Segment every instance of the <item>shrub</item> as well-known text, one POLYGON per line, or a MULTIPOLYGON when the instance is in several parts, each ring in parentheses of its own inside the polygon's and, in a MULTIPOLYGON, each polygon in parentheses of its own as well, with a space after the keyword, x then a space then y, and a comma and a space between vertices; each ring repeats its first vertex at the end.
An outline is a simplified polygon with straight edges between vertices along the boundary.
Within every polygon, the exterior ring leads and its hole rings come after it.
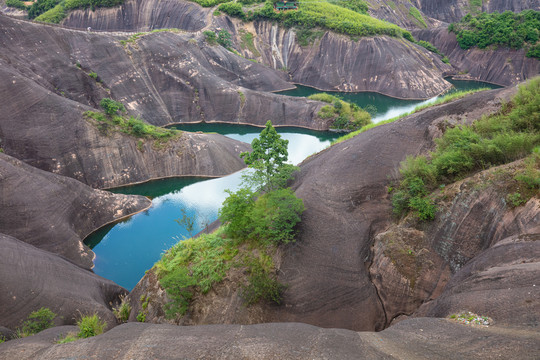
POLYGON ((97 314, 94 314, 90 316, 85 316, 81 317, 81 319, 77 321, 77 325, 79 328, 79 333, 77 334, 78 338, 86 338, 102 334, 106 326, 105 322, 100 320, 97 314))
POLYGON ((59 4, 53 8, 43 13, 34 19, 37 21, 39 21, 51 23, 60 23, 66 16, 66 14, 63 5, 59 4))
POLYGON ((28 10, 28 18, 33 19, 44 13, 49 10, 54 8, 55 6, 59 4, 60 0, 38 0, 32 4, 28 10))
MULTIPOLYGON (((231 16, 240 18, 241 19, 245 19, 245 14, 242 9, 242 5, 240 3, 234 2, 226 2, 228 3, 223 3, 219 5, 218 10, 227 14, 231 16)), ((230 47, 230 45, 228 46, 222 45, 225 47, 230 47)))
POLYGON ((88 73, 88 77, 89 76, 95 80, 99 79, 98 78, 98 77, 97 73, 93 72, 89 72, 91 73, 88 73))
POLYGON ((114 115, 118 113, 118 111, 125 112, 126 112, 126 110, 123 104, 117 101, 113 100, 109 98, 103 98, 100 103, 100 105, 103 109, 108 115, 114 115))
POLYGON ((264 259, 258 258, 251 261, 248 266, 249 275, 247 284, 242 285, 240 294, 246 305, 251 305, 256 303, 263 299, 280 305, 283 291, 286 287, 283 284, 279 283, 275 275, 271 274, 270 269, 264 265, 264 259))
POLYGON ((214 31, 208 30, 207 30, 203 32, 206 42, 211 45, 215 45, 217 42, 217 37, 214 31))
POLYGON ((13 7, 22 10, 26 10, 27 8, 25 4, 22 1, 18 0, 6 0, 6 6, 11 7, 13 7))
POLYGON ((232 47, 232 38, 230 33, 226 30, 222 30, 218 32, 217 43, 228 49, 232 47))
POLYGON ((24 321, 20 330, 22 336, 28 336, 33 335, 53 326, 54 324, 54 319, 57 315, 47 307, 43 307, 38 310, 33 312, 28 315, 27 320, 24 321))
POLYGON ((121 297, 121 304, 117 307, 113 309, 113 312, 118 321, 118 322, 123 323, 128 321, 131 311, 131 306, 129 302, 127 302, 125 297, 121 297))
POLYGON ((144 311, 139 311, 139 313, 138 313, 136 318, 138 322, 145 322, 146 320, 146 313, 142 312, 144 311))
POLYGON ((409 9, 409 15, 417 21, 419 25, 423 26, 423 27, 427 28, 427 25, 419 10, 416 7, 412 6, 409 9))

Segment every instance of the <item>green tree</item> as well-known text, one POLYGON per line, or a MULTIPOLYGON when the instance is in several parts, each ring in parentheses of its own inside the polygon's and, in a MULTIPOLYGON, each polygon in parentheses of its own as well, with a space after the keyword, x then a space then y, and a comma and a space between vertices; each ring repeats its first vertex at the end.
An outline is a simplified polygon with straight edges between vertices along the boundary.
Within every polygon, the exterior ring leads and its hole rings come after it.
POLYGON ((217 42, 224 47, 228 49, 233 46, 232 45, 231 34, 226 30, 220 30, 218 34, 217 42))
POLYGON ((259 185, 261 189, 268 190, 283 186, 283 177, 289 178, 292 173, 294 167, 286 164, 288 157, 288 140, 284 140, 276 131, 269 120, 258 138, 254 139, 251 144, 252 148, 252 152, 244 152, 239 155, 249 167, 255 170, 253 175, 243 178, 248 183, 254 183, 259 185))

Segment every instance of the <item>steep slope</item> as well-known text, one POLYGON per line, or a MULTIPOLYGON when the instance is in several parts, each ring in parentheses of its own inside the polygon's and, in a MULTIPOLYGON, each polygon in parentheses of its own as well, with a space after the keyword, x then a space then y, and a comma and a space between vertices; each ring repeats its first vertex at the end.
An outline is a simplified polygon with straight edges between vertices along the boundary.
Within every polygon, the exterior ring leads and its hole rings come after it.
POLYGON ((93 265, 93 252, 81 242, 89 233, 106 224, 147 208, 151 202, 146 197, 113 194, 105 191, 95 190, 75 180, 36 169, 0 152, 0 232, 12 236, 36 247, 59 255, 84 268, 90 269, 93 265))
POLYGON ((502 329, 492 328, 468 327, 442 319, 415 319, 405 321, 380 333, 361 333, 339 329, 323 329, 300 323, 249 325, 223 325, 184 327, 165 325, 130 323, 116 327, 103 335, 66 344, 54 344, 54 335, 66 329, 60 328, 47 330, 35 336, 0 344, 0 359, 32 359, 37 357, 45 359, 59 359, 83 357, 101 359, 197 358, 214 359, 324 359, 436 359, 493 358, 497 357, 508 358, 533 359, 540 355, 538 332, 524 331, 507 332, 502 329))
POLYGON ((57 314, 56 324, 73 324, 82 315, 97 313, 102 320, 106 321, 111 325, 115 325, 116 321, 111 309, 111 303, 117 302, 119 295, 125 294, 126 290, 111 282, 75 265, 61 256, 42 250, 6 235, 0 233, 0 280, 2 284, 2 290, 0 294, 0 325, 15 329, 30 313, 43 307, 47 307, 57 314))
POLYGON ((534 58, 525 57, 525 49, 517 50, 506 48, 499 48, 494 50, 473 48, 468 50, 461 49, 457 41, 454 33, 450 33, 445 27, 431 30, 417 30, 412 32, 415 37, 419 40, 429 41, 450 59, 451 65, 466 78, 489 82, 505 86, 511 85, 525 80, 531 78, 540 73, 540 61, 534 58))

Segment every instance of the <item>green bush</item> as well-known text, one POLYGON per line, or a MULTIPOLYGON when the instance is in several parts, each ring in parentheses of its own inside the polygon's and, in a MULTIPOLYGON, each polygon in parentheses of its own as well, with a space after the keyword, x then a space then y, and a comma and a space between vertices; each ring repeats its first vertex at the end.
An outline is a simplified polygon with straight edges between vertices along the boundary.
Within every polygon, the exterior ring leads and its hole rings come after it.
POLYGON ((203 7, 213 7, 222 3, 228 2, 231 0, 189 0, 196 3, 202 6, 203 7))
POLYGON ((461 19, 459 23, 451 24, 448 30, 456 33, 456 37, 461 48, 466 49, 476 46, 483 49, 491 45, 504 46, 519 49, 527 45, 532 46, 529 50, 528 56, 534 57, 538 57, 535 48, 537 42, 540 36, 540 12, 532 10, 525 10, 519 13, 512 13, 510 10, 503 13, 482 13, 476 16, 468 15, 461 19))
POLYGON ((97 314, 94 314, 90 316, 85 316, 81 317, 81 319, 77 321, 77 325, 79 328, 79 333, 77 334, 78 338, 86 338, 102 334, 106 326, 105 322, 100 320, 97 314))
POLYGON ((26 10, 27 8, 25 4, 22 1, 18 0, 6 0, 6 6, 11 7, 13 7, 22 10, 26 10))
POLYGON ((251 305, 256 303, 263 299, 280 305, 283 291, 286 287, 278 281, 275 275, 271 273, 271 267, 264 265, 268 262, 260 258, 252 259, 248 265, 248 283, 241 286, 240 296, 243 298, 245 305, 251 305))
POLYGON ((49 10, 54 8, 55 6, 59 4, 60 0, 38 0, 35 2, 29 7, 28 12, 28 18, 33 19, 44 13, 49 10))
POLYGON ((64 4, 65 8, 69 10, 78 9, 91 8, 93 9, 99 7, 112 7, 117 6, 123 4, 124 0, 65 0, 64 4))
POLYGON ((113 100, 109 98, 103 98, 100 103, 100 105, 103 109, 108 115, 114 115, 118 113, 118 111, 125 112, 126 112, 126 110, 123 104, 117 101, 113 100))
POLYGON ((38 310, 31 313, 23 323, 20 329, 20 333, 23 337, 33 335, 53 326, 56 314, 46 307, 43 307, 38 310))
POLYGON ((424 26, 422 27, 427 28, 427 25, 423 17, 420 12, 416 7, 412 6, 409 9, 409 15, 417 21, 419 25, 424 26))
POLYGON ((220 30, 218 34, 217 41, 217 43, 228 49, 232 47, 232 38, 230 33, 226 30, 220 30))
POLYGON ((146 313, 142 312, 144 311, 139 311, 139 312, 136 317, 137 321, 140 322, 145 322, 146 320, 146 313))
POLYGON ((66 13, 64 9, 63 5, 59 4, 53 8, 43 13, 34 19, 37 21, 39 21, 58 24, 59 23, 66 17, 66 13))
POLYGON ((217 42, 217 37, 214 31, 208 30, 207 30, 203 32, 206 42, 211 45, 215 45, 217 42))
MULTIPOLYGON (((240 3, 234 2, 226 2, 228 3, 223 3, 219 5, 218 10, 227 14, 231 16, 236 17, 241 19, 245 19, 246 18, 245 14, 242 9, 242 5, 240 3)), ((230 47, 230 45, 228 46, 222 45, 226 47, 230 47)))
POLYGON ((334 105, 333 106, 327 105, 323 106, 317 115, 322 119, 334 119, 331 128, 337 129, 354 130, 358 129, 371 123, 371 117, 370 113, 359 107, 355 104, 346 102, 341 100, 335 96, 325 93, 318 93, 308 97, 308 99, 326 102, 334 105))
POLYGON ((118 322, 123 323, 128 321, 132 309, 129 302, 127 302, 125 298, 121 298, 121 304, 117 307, 113 308, 113 312, 118 321, 118 322))
MULTIPOLYGON (((394 214, 400 215, 409 210, 416 211, 423 221, 434 217, 435 207, 427 197, 427 193, 439 184, 454 181, 468 175, 472 172, 513 161, 524 157, 533 152, 530 159, 536 159, 537 148, 540 143, 539 123, 540 117, 540 76, 520 87, 516 96, 499 113, 484 117, 469 126, 459 126, 447 130, 442 137, 436 140, 436 150, 429 155, 429 162, 426 156, 409 157, 402 163, 400 171, 402 179, 393 197, 394 214)), ((540 161, 528 159, 526 161, 526 169, 515 177, 533 188, 537 183, 538 173, 536 169, 540 161)), ((510 203, 519 203, 521 195, 512 194, 508 199, 510 203)))

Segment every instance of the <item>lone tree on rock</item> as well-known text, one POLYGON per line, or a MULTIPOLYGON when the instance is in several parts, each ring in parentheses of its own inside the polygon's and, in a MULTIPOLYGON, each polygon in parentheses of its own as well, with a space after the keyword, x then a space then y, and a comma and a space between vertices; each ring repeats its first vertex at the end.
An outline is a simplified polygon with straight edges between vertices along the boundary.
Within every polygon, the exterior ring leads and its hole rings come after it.
POLYGON ((289 164, 285 164, 288 158, 288 140, 282 139, 273 126, 269 119, 266 124, 266 128, 262 131, 258 138, 254 139, 251 144, 252 148, 252 152, 244 152, 239 155, 249 167, 255 170, 254 176, 250 176, 249 182, 257 184, 263 189, 268 190, 283 186, 284 182, 290 178, 291 173, 297 168, 289 164))

